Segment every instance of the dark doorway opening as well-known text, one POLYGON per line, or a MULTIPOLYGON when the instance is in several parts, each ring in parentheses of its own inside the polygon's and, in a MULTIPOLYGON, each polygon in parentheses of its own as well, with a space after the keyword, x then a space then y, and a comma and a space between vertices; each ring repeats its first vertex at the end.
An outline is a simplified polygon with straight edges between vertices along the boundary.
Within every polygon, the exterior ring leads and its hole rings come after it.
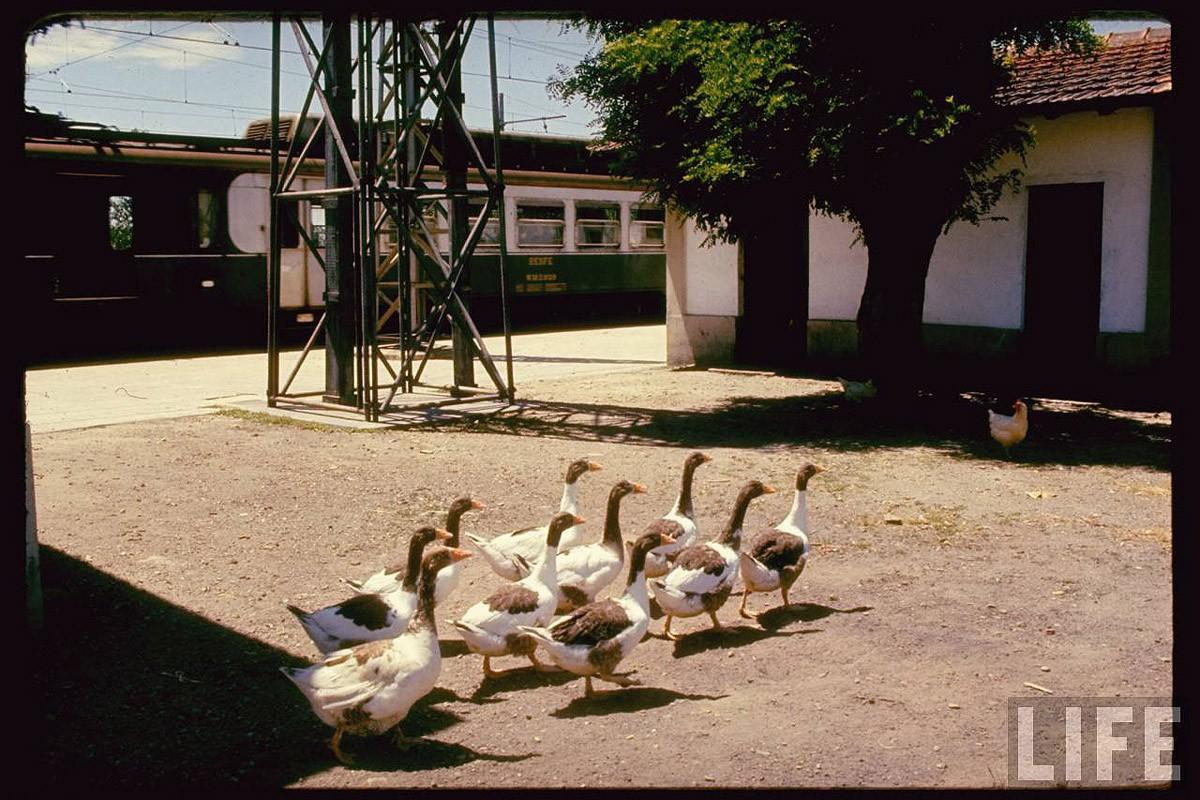
POLYGON ((1060 385, 1087 378, 1095 364, 1101 293, 1101 257, 1103 214, 1103 183, 1078 183, 1034 186, 1029 188, 1029 194, 1022 348, 1028 368, 1038 379, 1060 385))

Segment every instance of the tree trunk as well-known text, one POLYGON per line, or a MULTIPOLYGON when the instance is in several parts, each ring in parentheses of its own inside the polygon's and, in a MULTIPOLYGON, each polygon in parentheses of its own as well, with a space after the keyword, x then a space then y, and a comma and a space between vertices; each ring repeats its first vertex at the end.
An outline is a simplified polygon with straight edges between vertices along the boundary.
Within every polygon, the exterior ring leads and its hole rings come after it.
POLYGON ((922 328, 925 283, 933 250, 940 232, 940 220, 913 222, 899 215, 884 215, 881 219, 862 222, 863 236, 868 249, 868 273, 857 318, 859 351, 867 370, 867 376, 873 378, 881 395, 897 400, 911 400, 922 377, 923 363, 922 328))

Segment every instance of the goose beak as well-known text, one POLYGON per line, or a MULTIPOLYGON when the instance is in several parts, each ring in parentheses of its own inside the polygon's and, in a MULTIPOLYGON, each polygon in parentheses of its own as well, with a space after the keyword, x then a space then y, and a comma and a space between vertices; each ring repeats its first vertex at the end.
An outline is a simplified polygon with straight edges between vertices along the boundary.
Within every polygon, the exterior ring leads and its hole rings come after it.
POLYGON ((473 499, 471 501, 471 508, 477 510, 481 510, 485 508, 485 505, 480 501, 473 499))
POLYGON ((775 493, 777 490, 773 486, 767 485, 763 485, 763 494, 775 493))
POLYGON ((676 538, 670 534, 664 533, 660 533, 660 537, 663 545, 675 544, 676 538))
POLYGON ((712 457, 706 454, 703 454, 701 463, 707 463, 713 461, 712 457))
POLYGON ((576 515, 573 517, 575 525, 579 525, 585 523, 586 519, 580 516, 576 515))
POLYGON ((453 535, 448 530, 442 529, 436 529, 435 538, 439 541, 447 541, 451 539, 453 535))
POLYGON ((813 464, 814 474, 818 474, 822 472, 826 471, 826 468, 822 466, 813 464))
POLYGON ((633 483, 633 493, 646 493, 646 487, 639 483, 633 483))
POLYGON ((602 465, 598 463, 589 460, 587 463, 588 469, 590 471, 598 471, 603 469, 602 465))
POLYGON ((453 561, 457 562, 471 557, 472 553, 467 550, 459 548, 448 548, 449 552, 453 561))

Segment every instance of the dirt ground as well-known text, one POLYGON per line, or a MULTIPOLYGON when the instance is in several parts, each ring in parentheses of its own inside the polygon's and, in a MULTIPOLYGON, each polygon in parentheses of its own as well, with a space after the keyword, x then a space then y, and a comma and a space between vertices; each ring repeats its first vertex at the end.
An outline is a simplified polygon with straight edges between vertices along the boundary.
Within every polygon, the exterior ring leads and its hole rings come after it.
POLYGON ((213 415, 35 435, 33 455, 47 626, 36 668, 43 782, 119 786, 229 784, 263 787, 998 786, 1007 780, 1007 699, 1038 694, 1031 682, 1062 696, 1167 696, 1172 688, 1170 416, 1039 401, 1032 406, 1030 436, 1007 460, 987 435, 984 408, 965 399, 938 405, 923 425, 890 422, 885 410, 843 405, 833 383, 748 373, 657 370, 527 384, 522 407, 486 420, 403 430, 354 432, 234 415, 213 415), (557 505, 565 463, 586 455, 605 467, 581 480, 582 512, 598 537, 607 490, 619 478, 644 482, 650 491, 623 503, 623 528, 628 538, 672 506, 683 456, 694 448, 714 456, 697 474, 695 492, 701 537, 718 533, 741 483, 757 477, 782 489, 751 504, 746 533, 777 523, 788 510, 794 471, 808 459, 828 468, 809 485, 813 555, 785 610, 778 595, 752 595, 757 624, 738 617, 736 594, 719 614, 726 630, 712 633, 704 619, 678 620, 679 643, 648 637, 625 663, 645 684, 584 700, 582 678, 527 670, 525 659, 498 659, 514 673, 489 681, 448 622, 500 583, 480 558, 470 559, 459 592, 438 612, 444 659, 438 688, 415 708, 403 728, 426 741, 402 754, 386 738, 344 740, 357 765, 342 768, 326 747, 329 733, 277 667, 306 663, 317 653, 283 603, 314 607, 346 598, 340 577, 363 577, 394 557, 417 524, 441 520, 451 498, 469 492, 488 506, 464 519, 464 530, 488 535, 547 520, 557 505))

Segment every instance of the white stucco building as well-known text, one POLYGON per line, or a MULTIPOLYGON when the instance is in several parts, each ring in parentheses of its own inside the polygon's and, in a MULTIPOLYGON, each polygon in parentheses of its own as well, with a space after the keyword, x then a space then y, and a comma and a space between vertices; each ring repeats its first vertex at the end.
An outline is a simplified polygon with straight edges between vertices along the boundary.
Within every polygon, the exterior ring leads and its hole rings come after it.
MULTIPOLYGON (((1026 111, 1037 141, 1027 155, 1021 191, 1005 195, 990 214, 1001 219, 974 225, 959 222, 940 238, 931 259, 924 304, 926 350, 930 353, 972 357, 1013 355, 1034 347, 1054 355, 1113 367, 1142 366, 1167 356, 1169 342, 1169 164, 1165 133, 1170 123, 1170 28, 1157 28, 1135 33, 1110 35, 1103 54, 1091 61, 1040 54, 1022 59, 1006 99, 1026 111)), ((678 219, 668 226, 668 353, 673 364, 729 361, 734 353, 744 286, 738 246, 699 247, 702 238, 688 222, 678 219)), ((855 320, 866 276, 868 255, 848 222, 811 214, 808 223, 808 357, 812 361, 853 359, 857 344, 855 320)), ((1014 155, 997 165, 1001 170, 1021 165, 1014 155)))

